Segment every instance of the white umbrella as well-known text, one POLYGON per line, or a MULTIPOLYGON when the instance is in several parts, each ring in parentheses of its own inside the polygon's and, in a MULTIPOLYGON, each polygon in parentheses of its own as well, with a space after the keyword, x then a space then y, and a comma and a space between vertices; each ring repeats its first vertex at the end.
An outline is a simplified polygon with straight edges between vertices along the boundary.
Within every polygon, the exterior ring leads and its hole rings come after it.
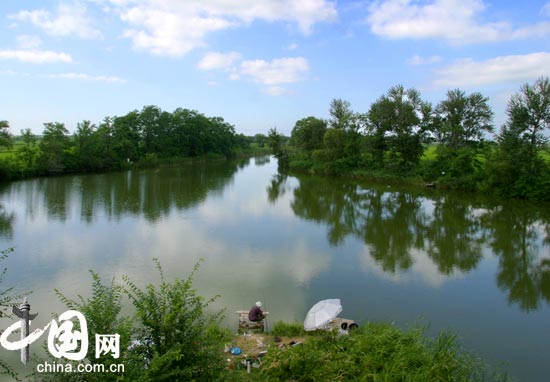
POLYGON ((335 318, 342 310, 341 302, 340 299, 329 299, 320 301, 311 308, 307 314, 304 323, 304 327, 306 331, 311 331, 319 328, 327 324, 331 320, 335 318))

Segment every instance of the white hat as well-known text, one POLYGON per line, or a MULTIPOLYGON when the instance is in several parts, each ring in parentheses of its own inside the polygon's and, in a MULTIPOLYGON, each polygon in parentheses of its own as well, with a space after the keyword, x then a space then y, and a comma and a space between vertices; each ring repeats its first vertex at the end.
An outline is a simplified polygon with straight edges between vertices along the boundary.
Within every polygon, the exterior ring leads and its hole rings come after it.
POLYGON ((258 307, 261 307, 262 305, 261 301, 258 301, 258 303, 257 301, 255 305, 258 307))

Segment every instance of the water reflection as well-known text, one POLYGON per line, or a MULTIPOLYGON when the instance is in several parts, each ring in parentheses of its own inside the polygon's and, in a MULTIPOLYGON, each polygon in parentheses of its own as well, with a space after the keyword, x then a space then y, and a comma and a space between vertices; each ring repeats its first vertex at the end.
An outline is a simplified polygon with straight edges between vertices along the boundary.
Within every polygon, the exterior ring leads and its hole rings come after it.
POLYGON ((12 224, 15 217, 14 212, 10 213, 5 210, 4 206, 0 202, 0 238, 9 239, 12 237, 13 233, 12 224))
POLYGON ((549 243, 548 236, 548 215, 535 206, 529 205, 518 206, 512 203, 495 207, 482 216, 482 220, 491 233, 490 246, 499 257, 499 268, 497 278, 497 283, 500 289, 506 292, 510 303, 517 303, 524 311, 537 310, 542 299, 550 303, 550 285, 548 281, 550 277, 550 256, 548 256, 549 243))
MULTIPOLYGON (((333 247, 341 245, 349 235, 359 239, 365 244, 365 251, 384 272, 393 274, 409 270, 415 262, 424 261, 427 255, 440 274, 445 276, 469 272, 477 267, 483 257, 484 249, 490 248, 494 254, 498 256, 499 264, 496 281, 500 289, 506 293, 510 304, 516 304, 524 311, 537 310, 543 301, 550 302, 549 214, 527 204, 517 202, 507 205, 494 205, 477 197, 446 193, 419 194, 418 190, 409 192, 395 191, 386 187, 373 186, 363 187, 355 183, 314 176, 299 176, 299 185, 293 189, 292 211, 301 218, 327 226, 327 239, 333 247)), ((272 180, 267 192, 271 204, 287 190, 286 177, 277 174, 272 180)))
MULTIPOLYGON (((27 195, 26 215, 33 220, 41 211, 43 206, 49 220, 64 222, 70 217, 72 212, 79 214, 81 221, 91 224, 101 215, 117 221, 126 215, 143 216, 148 222, 154 222, 170 213, 172 209, 180 210, 192 208, 205 200, 208 194, 219 192, 231 181, 236 171, 250 163, 246 160, 228 162, 224 161, 209 163, 198 161, 175 167, 168 167, 152 170, 138 170, 89 176, 71 176, 56 178, 41 178, 34 181, 16 183, 12 185, 12 193, 27 195), (72 207, 77 211, 71 211, 72 207)), ((0 209, 0 227, 4 226, 4 221, 9 222, 9 216, 0 209)))

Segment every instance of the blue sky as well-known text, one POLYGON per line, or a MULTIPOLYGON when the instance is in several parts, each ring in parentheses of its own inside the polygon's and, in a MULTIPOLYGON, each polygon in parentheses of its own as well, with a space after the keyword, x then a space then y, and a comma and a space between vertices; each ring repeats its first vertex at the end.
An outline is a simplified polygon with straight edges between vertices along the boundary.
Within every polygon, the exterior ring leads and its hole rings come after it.
POLYGON ((371 104, 392 86, 398 84, 417 88, 425 99, 435 104, 444 98, 448 89, 461 88, 468 93, 478 91, 490 98, 497 127, 504 122, 506 102, 522 84, 550 74, 550 1, 414 0, 357 1, 301 0, 68 0, 40 1, 2 0, 0 4, 0 118, 10 121, 12 134, 28 127, 40 134, 44 122, 63 121, 71 132, 82 119, 98 123, 106 116, 118 116, 147 105, 155 105, 170 112, 179 107, 195 109, 209 116, 223 116, 240 134, 266 133, 271 126, 288 135, 297 120, 311 115, 326 119, 331 98, 350 100, 353 111, 367 112, 371 104))

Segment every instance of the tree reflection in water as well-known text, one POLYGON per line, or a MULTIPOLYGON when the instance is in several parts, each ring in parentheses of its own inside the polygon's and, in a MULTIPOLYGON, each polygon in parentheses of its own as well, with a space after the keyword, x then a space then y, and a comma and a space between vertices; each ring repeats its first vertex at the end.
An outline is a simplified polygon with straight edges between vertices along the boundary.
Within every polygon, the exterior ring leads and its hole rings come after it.
MULTIPOLYGON (((550 257, 548 253, 550 245, 550 213, 535 209, 517 201, 503 205, 495 205, 478 197, 461 195, 449 192, 438 193, 433 191, 424 194, 416 190, 405 192, 378 186, 363 187, 355 183, 327 177, 298 176, 299 184, 293 190, 292 210, 298 217, 328 226, 327 239, 332 246, 341 245, 347 236, 351 235, 362 240, 369 249, 370 256, 388 273, 408 270, 415 261, 413 254, 415 250, 425 252, 437 267, 441 275, 451 275, 456 271, 467 272, 475 269, 483 257, 483 251, 489 249, 499 258, 499 268, 496 281, 499 288, 508 295, 508 302, 519 306, 524 311, 537 310, 542 300, 550 304, 550 257)), ((287 187, 285 176, 276 174, 267 190, 269 201, 273 203, 284 194, 287 187)))
POLYGON ((544 213, 538 208, 532 205, 515 203, 509 203, 490 209, 482 218, 484 223, 491 232, 490 246, 499 257, 499 269, 497 277, 497 283, 500 289, 508 293, 508 301, 519 305, 523 311, 538 310, 541 299, 550 302, 550 265, 550 256, 548 256, 548 221, 548 215, 544 213))

